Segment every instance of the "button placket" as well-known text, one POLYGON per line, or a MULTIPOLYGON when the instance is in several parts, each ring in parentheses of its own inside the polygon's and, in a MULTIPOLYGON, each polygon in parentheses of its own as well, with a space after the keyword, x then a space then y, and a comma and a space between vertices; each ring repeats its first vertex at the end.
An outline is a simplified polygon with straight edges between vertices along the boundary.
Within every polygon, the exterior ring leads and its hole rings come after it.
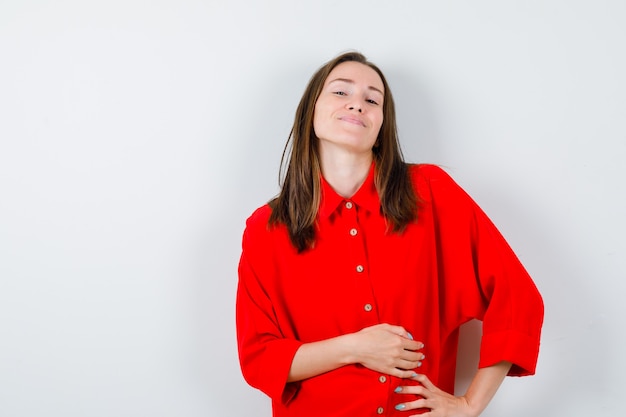
MULTIPOLYGON (((368 231, 367 226, 368 215, 366 210, 350 201, 345 199, 340 210, 341 221, 340 225, 343 243, 346 245, 344 249, 346 265, 350 270, 350 274, 354 284, 354 290, 351 302, 357 304, 350 304, 358 311, 360 324, 364 326, 379 323, 377 310, 375 306, 376 299, 370 279, 370 267, 367 254, 365 237, 368 231)), ((377 394, 372 405, 376 415, 385 415, 388 405, 389 377, 380 373, 372 382, 378 381, 377 394)))
POLYGON ((358 300, 364 314, 368 315, 364 317, 365 323, 370 323, 377 318, 370 313, 374 311, 373 295, 369 278, 367 259, 365 248, 364 236, 360 227, 358 218, 361 209, 349 200, 344 200, 342 214, 342 227, 345 227, 346 244, 351 248, 346 252, 351 254, 350 261, 353 262, 353 270, 355 274, 355 301, 358 300))

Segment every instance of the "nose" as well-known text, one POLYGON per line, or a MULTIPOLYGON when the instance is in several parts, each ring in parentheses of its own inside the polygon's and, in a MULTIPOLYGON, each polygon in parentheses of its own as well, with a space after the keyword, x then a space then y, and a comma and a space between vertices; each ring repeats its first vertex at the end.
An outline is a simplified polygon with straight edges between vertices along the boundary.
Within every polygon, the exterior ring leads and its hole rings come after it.
POLYGON ((354 110, 356 109, 360 114, 362 111, 362 110, 361 106, 356 106, 356 107, 353 105, 348 106, 349 110, 354 110))

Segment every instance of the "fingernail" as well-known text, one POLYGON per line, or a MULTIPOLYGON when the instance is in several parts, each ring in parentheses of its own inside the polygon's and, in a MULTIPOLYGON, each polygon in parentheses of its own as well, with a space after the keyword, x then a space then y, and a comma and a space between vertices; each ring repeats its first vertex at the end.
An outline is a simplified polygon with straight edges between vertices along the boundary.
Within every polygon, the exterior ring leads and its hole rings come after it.
POLYGON ((411 378, 415 378, 419 376, 417 373, 413 373, 411 376, 411 378))
POLYGON ((420 362, 422 361, 418 362, 417 367, 421 367, 422 366, 422 362, 420 362))
POLYGON ((426 359, 425 358, 425 355, 423 353, 422 357, 423 355, 422 360, 426 359))
POLYGON ((423 349, 424 348, 424 344, 423 343, 421 344, 420 345, 419 349, 423 349))
POLYGON ((395 409, 398 410, 402 410, 406 408, 405 404, 399 404, 395 406, 395 409))
POLYGON ((398 386, 394 391, 396 393, 400 393, 402 391, 402 387, 398 386))
POLYGON ((407 332, 407 335, 410 340, 414 340, 414 339, 411 333, 407 332))

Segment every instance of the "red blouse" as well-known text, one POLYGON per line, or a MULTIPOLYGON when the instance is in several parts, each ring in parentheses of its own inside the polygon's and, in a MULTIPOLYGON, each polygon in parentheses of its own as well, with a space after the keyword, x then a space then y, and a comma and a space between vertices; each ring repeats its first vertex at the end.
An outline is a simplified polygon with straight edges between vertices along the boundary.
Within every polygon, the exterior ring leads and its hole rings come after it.
POLYGON ((479 367, 486 367, 504 360, 514 363, 509 375, 523 376, 534 373, 538 354, 543 313, 542 299, 533 282, 500 233, 474 201, 440 168, 430 165, 413 165, 411 176, 421 202, 417 222, 410 224, 402 234, 390 232, 379 208, 380 203, 374 184, 374 166, 365 182, 351 199, 342 198, 323 180, 315 248, 299 255, 291 243, 285 226, 268 227, 270 209, 267 205, 258 209, 247 221, 240 264, 237 298, 237 329, 240 363, 246 382, 271 396, 274 417, 299 417, 406 416, 407 412, 395 411, 394 405, 414 399, 411 395, 393 393, 396 387, 417 382, 380 374, 355 363, 296 383, 286 383, 293 356, 300 345, 358 331, 381 322, 402 326, 424 345, 425 360, 417 372, 425 374, 442 389, 453 394, 459 326, 474 318, 484 321, 479 367))

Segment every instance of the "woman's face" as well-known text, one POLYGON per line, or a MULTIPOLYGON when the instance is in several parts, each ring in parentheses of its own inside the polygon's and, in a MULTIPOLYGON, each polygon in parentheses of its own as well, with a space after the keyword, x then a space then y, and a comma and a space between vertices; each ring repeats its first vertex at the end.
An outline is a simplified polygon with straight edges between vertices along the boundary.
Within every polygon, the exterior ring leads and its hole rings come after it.
POLYGON ((383 83, 377 72, 368 66, 357 62, 344 62, 335 67, 330 73, 316 102, 313 123, 314 131, 319 140, 321 150, 338 148, 357 153, 370 152, 375 143, 383 121, 383 110, 384 88, 383 83))

